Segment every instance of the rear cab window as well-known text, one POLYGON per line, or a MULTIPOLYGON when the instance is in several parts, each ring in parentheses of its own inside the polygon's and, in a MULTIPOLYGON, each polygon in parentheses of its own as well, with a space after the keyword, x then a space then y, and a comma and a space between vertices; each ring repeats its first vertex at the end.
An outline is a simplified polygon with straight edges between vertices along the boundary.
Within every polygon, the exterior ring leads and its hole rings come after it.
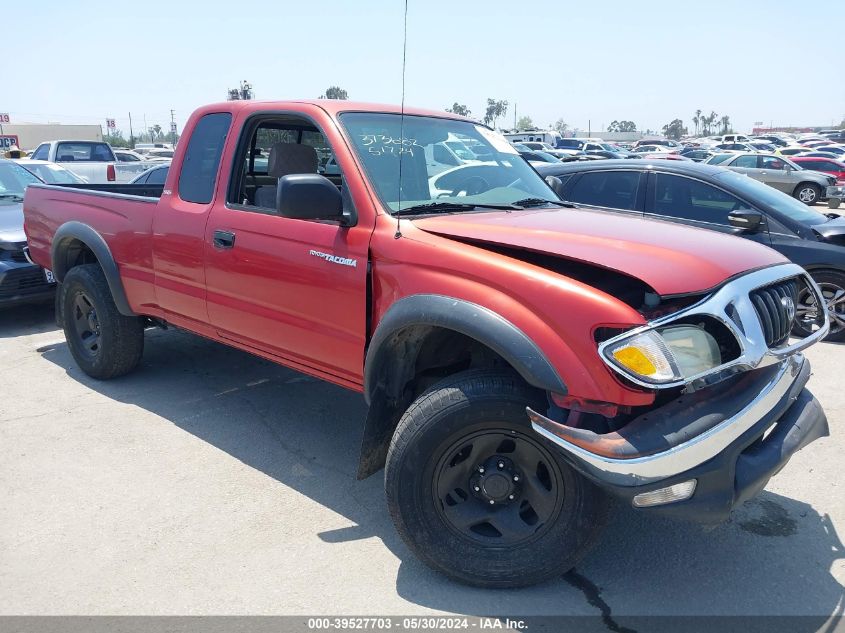
POLYGON ((81 141, 77 142, 62 142, 57 144, 56 155, 56 162, 115 162, 115 157, 109 145, 101 142, 92 142, 81 141))
POLYGON ((230 128, 232 117, 231 113, 212 113, 203 116, 196 125, 191 135, 183 161, 178 186, 178 194, 181 199, 187 202, 206 204, 212 201, 224 144, 230 128))

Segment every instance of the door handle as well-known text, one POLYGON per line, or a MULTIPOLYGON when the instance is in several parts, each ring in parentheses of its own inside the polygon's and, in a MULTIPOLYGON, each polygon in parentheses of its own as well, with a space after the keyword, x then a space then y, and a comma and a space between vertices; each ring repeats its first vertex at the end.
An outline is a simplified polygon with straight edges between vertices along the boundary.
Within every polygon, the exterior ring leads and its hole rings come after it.
POLYGON ((215 230, 213 236, 213 244, 215 248, 222 249, 228 249, 233 248, 235 241, 235 234, 229 231, 215 230))

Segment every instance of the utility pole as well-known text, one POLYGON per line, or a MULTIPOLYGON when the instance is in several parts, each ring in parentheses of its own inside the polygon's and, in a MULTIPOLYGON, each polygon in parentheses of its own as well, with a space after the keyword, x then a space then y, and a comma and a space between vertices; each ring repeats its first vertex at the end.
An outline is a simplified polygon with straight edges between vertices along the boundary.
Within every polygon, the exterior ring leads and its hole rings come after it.
POLYGON ((130 136, 130 146, 133 150, 134 148, 134 137, 132 121, 131 112, 129 112, 129 116, 130 136))
MULTIPOLYGON (((146 118, 145 114, 143 114, 144 128, 144 134, 148 133, 149 131, 148 127, 147 126, 146 118)), ((152 141, 152 138, 149 139, 152 141)))
POLYGON ((175 112, 172 108, 170 111, 171 115, 171 142, 174 147, 176 143, 175 121, 175 117, 174 119, 175 112))
POLYGON ((517 104, 518 103, 514 102, 514 131, 516 132, 518 131, 517 126, 517 104))

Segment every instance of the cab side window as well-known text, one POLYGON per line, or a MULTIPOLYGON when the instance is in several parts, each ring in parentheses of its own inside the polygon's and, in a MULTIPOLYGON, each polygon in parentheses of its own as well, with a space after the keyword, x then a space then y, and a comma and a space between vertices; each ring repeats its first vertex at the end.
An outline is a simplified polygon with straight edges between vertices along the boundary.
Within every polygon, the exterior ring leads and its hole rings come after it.
POLYGON ((208 204, 213 198, 218 169, 221 160, 223 148, 230 126, 232 117, 230 113, 211 113, 203 116, 196 125, 191 135, 184 158, 178 184, 178 192, 181 199, 188 202, 208 204))

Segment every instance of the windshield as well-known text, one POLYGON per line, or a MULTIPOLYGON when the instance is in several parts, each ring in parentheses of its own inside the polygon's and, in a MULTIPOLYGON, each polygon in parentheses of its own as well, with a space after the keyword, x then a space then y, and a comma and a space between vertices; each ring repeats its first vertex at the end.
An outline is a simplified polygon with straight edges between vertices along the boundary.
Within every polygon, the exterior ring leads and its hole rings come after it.
POLYGON ((68 184, 81 183, 86 182, 74 174, 58 165, 57 164, 30 164, 20 165, 43 180, 46 184, 68 184))
POLYGON ((16 202, 18 198, 22 198, 25 190, 28 185, 42 182, 41 180, 22 167, 12 162, 0 162, 0 204, 7 204, 10 202, 16 202))
POLYGON ((362 165, 383 203, 393 212, 433 202, 473 206, 508 205, 527 198, 538 198, 555 202, 558 198, 545 182, 526 162, 503 136, 483 126, 467 121, 418 116, 404 116, 387 113, 345 113, 340 116, 341 123, 347 131, 362 165), (426 159, 433 147, 447 139, 456 140, 471 148, 474 155, 482 160, 465 161, 458 156, 459 164, 443 171, 426 159))
POLYGON ((750 200, 763 203, 776 211, 793 220, 809 226, 825 223, 829 219, 821 213, 810 209, 807 205, 788 195, 743 174, 727 170, 716 175, 715 178, 750 200))

